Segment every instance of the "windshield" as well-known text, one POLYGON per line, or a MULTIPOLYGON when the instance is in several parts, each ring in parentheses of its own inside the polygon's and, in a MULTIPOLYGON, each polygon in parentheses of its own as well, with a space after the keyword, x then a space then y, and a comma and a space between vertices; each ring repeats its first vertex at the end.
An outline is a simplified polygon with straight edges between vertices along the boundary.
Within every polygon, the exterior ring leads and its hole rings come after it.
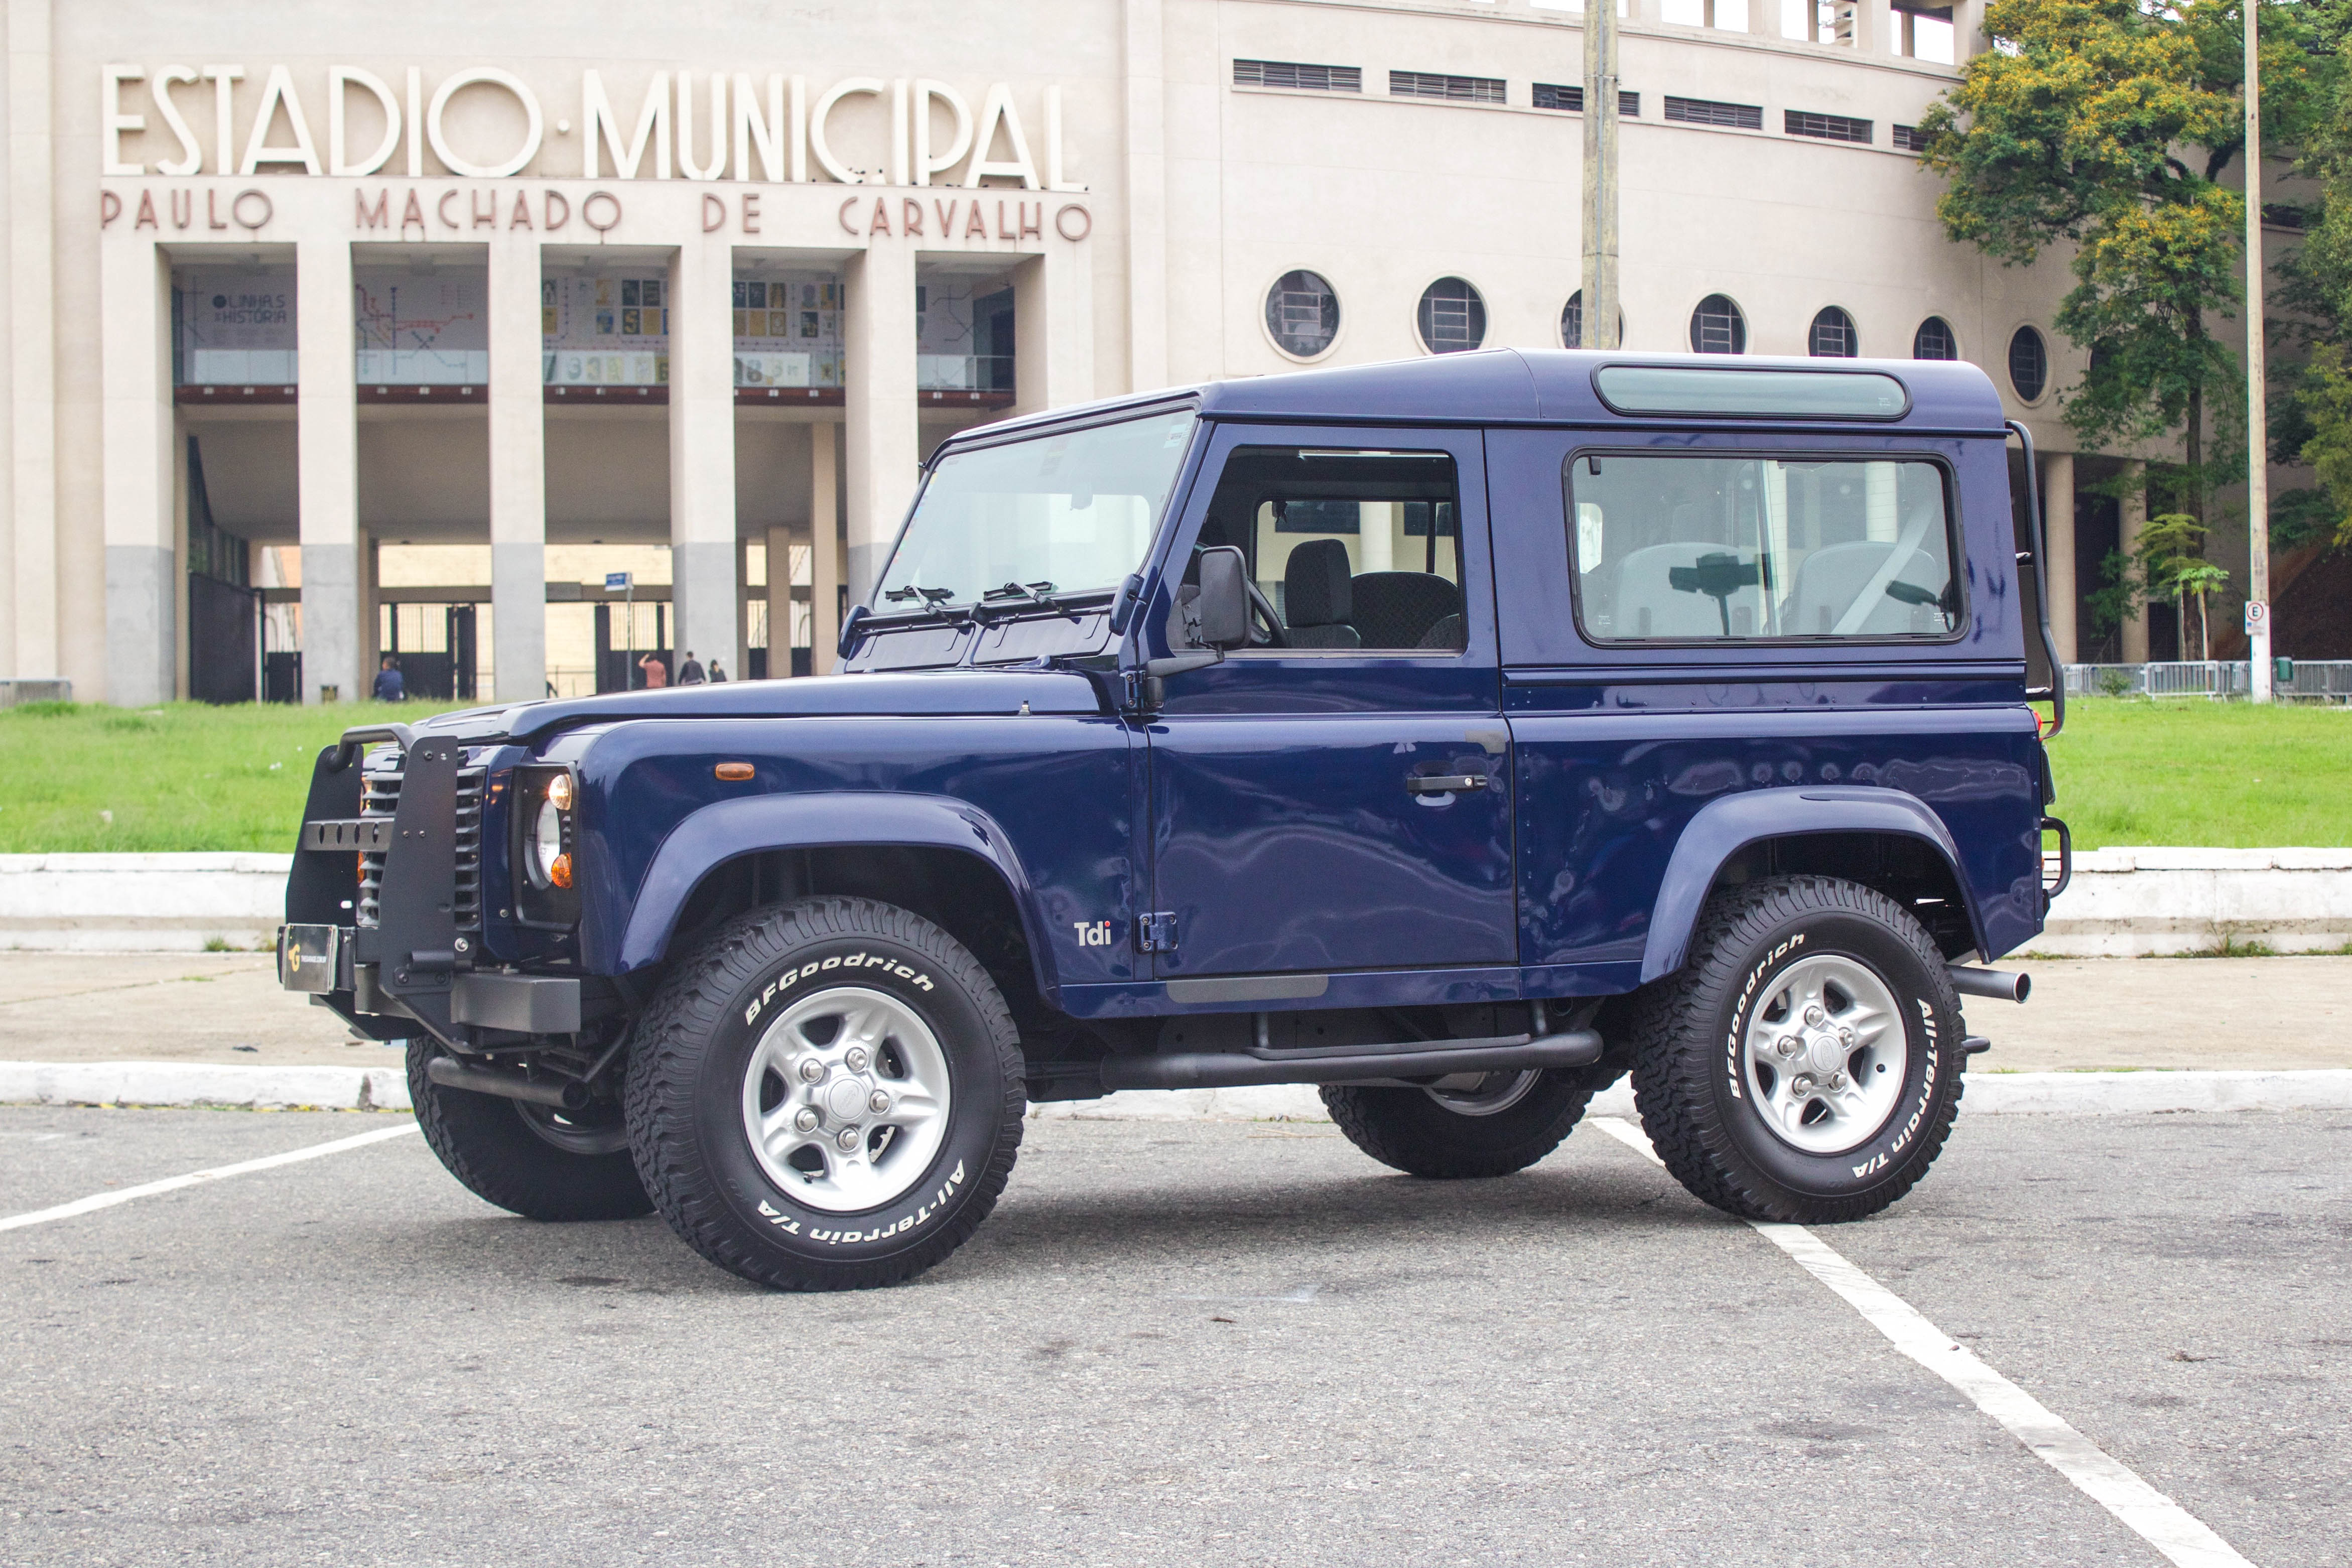
POLYGON ((881 579, 874 611, 884 616, 942 605, 1112 590, 1140 565, 1181 464, 1196 416, 1189 409, 956 453, 940 460, 881 579))

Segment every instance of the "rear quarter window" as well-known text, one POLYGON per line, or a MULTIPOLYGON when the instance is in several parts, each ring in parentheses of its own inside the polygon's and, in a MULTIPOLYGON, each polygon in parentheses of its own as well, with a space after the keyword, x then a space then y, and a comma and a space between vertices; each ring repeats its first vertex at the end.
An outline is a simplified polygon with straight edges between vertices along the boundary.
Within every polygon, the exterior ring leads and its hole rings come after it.
POLYGON ((1570 548, 1580 626, 1591 641, 1688 643, 1801 640, 1946 639, 1959 635, 1965 608, 1957 562, 1950 476, 1943 464, 1927 458, 1764 454, 1582 451, 1570 456, 1564 473, 1570 548))

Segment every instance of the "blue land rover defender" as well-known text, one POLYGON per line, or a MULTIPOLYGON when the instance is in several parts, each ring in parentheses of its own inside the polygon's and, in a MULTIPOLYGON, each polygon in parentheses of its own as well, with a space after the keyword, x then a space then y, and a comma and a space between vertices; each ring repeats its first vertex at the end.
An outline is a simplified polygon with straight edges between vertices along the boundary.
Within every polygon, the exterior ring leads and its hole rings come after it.
POLYGON ((2038 584, 2039 527, 1994 388, 1972 365, 1495 352, 1211 384, 967 429, 940 446, 870 600, 847 617, 838 676, 551 700, 352 731, 318 758, 288 896, 279 974, 372 1037, 405 1040, 416 1114, 450 1172, 489 1203, 546 1221, 661 1214, 705 1258, 769 1286, 834 1289, 898 1282, 945 1258, 982 1223, 1008 1179, 1030 1101, 1210 1086, 1310 1084, 1364 1152, 1419 1177, 1502 1176, 1554 1150, 1598 1089, 1629 1071, 1652 1142, 1690 1191, 1734 1215, 1810 1223, 1871 1215, 1921 1179, 1950 1131, 1971 1051, 1959 995, 2021 997, 2023 978, 1979 967, 2032 938, 2067 862, 2034 700, 2050 647, 2038 584))

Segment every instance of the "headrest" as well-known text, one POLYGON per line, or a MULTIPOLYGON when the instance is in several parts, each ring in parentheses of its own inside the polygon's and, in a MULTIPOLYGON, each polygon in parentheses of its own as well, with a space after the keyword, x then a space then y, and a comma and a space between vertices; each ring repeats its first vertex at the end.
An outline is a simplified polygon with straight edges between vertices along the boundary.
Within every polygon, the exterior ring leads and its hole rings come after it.
POLYGON ((1285 579, 1285 619, 1292 626, 1329 625, 1349 622, 1352 607, 1350 566, 1344 542, 1327 538, 1307 542, 1296 546, 1288 557, 1285 579))

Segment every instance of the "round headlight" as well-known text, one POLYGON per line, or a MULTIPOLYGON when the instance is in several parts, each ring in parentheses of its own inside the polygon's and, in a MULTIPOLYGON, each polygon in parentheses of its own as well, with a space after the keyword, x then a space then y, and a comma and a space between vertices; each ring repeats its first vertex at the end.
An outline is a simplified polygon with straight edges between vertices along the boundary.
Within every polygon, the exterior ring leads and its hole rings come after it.
POLYGON ((550 777, 547 791, 547 799, 560 810, 569 811, 573 804, 573 782, 569 773, 558 773, 550 777))
POLYGON ((527 855, 527 868, 535 886, 544 889, 557 883, 557 863, 563 853, 562 812, 551 798, 542 802, 534 822, 531 837, 527 855))

